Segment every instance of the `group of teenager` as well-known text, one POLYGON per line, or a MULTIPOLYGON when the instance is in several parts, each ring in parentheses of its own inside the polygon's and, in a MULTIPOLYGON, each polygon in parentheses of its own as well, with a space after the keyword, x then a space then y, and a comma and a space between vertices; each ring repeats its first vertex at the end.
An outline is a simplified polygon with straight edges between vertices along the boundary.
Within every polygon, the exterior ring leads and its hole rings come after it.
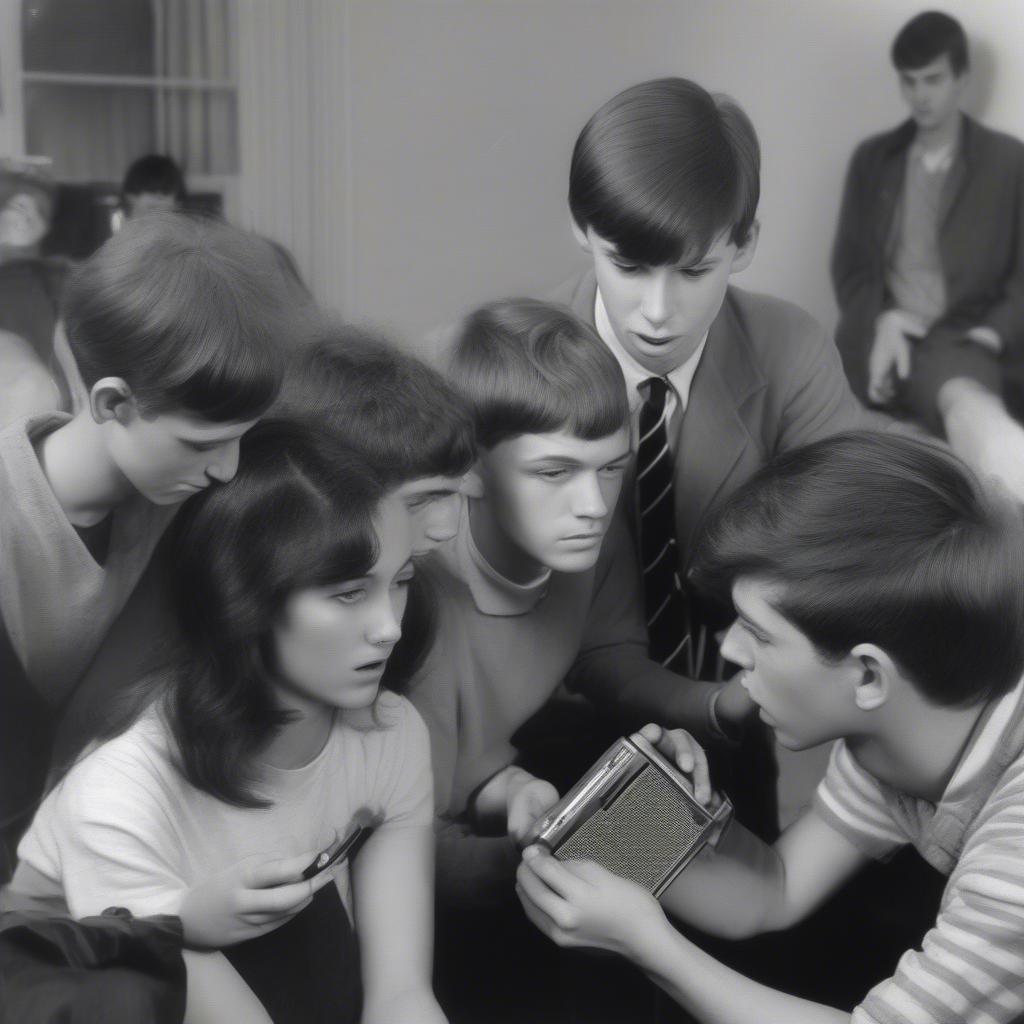
MULTIPOLYGON (((221 223, 163 211, 134 219, 70 275, 61 313, 85 397, 80 408, 21 419, 0 434, 0 633, 5 911, 89 918, 112 906, 180 921, 189 1021, 701 1021, 1014 1022, 1024 1011, 1024 518, 1013 496, 975 473, 943 444, 865 408, 852 392, 836 343, 801 309, 731 285, 756 250, 760 160, 754 127, 736 104, 677 77, 645 82, 614 96, 587 121, 572 152, 568 206, 589 269, 546 297, 491 300, 430 339, 424 362, 369 329, 336 323, 300 299, 271 243, 221 223), (530 842, 531 828, 611 740, 638 729, 688 777, 699 802, 729 795, 736 817, 660 897, 588 861, 562 861, 530 842), (866 867, 911 844, 921 855, 902 870, 943 876, 914 945, 844 1004, 789 993, 777 952, 737 940, 793 928, 866 867), (833 741, 831 761, 810 808, 779 836, 773 741, 795 751, 833 741), (320 857, 361 825, 363 842, 322 871, 320 857)), ((920 212, 907 184, 880 264, 919 286, 920 212)), ((895 47, 902 77, 950 56, 930 14, 909 24, 895 47)), ((986 360, 1018 344, 1011 299, 997 316, 970 306, 986 360)), ((884 362, 869 331, 858 364, 878 399, 897 391, 906 353, 884 362)), ((834 921, 817 972, 861 957, 851 930, 834 921)), ((903 308, 883 269, 877 324, 888 331, 903 308)), ((953 320, 954 285, 930 319, 953 320)), ((865 226, 846 200, 843 238, 865 226)), ((868 920, 866 941, 885 945, 884 925, 868 920)), ((948 379, 970 382, 972 350, 948 379)))

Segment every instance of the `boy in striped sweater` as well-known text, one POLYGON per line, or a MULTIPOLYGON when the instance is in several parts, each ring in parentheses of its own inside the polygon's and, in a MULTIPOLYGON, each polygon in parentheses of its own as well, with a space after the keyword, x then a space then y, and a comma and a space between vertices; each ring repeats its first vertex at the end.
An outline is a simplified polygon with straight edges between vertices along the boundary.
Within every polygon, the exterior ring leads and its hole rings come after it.
MULTIPOLYGON (((721 510, 706 532, 695 572, 702 586, 730 591, 737 618, 721 645, 724 655, 741 666, 742 682, 780 743, 793 750, 838 740, 812 807, 770 848, 734 824, 715 850, 694 861, 661 899, 665 911, 714 935, 737 938, 786 928, 807 917, 859 869, 909 843, 948 879, 936 921, 919 948, 905 952, 891 977, 876 984, 850 1013, 770 989, 722 965, 674 930, 649 894, 587 862, 559 863, 536 849, 527 850, 517 879, 526 914, 558 944, 601 947, 628 956, 701 1022, 853 1022, 857 1024, 986 1024, 1024 1020, 1024 528, 1019 509, 985 494, 957 459, 925 442, 889 435, 856 433, 836 436, 785 455, 743 487, 721 510)), ((709 793, 706 768, 694 772, 698 797, 709 793)))

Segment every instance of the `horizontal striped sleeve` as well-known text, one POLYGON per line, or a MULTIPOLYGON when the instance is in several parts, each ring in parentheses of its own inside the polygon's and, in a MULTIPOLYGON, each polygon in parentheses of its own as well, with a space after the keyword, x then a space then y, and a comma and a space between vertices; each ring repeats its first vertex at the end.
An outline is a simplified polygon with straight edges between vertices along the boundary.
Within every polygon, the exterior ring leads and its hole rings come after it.
POLYGON ((893 819, 879 784, 875 779, 856 764, 844 742, 840 740, 834 745, 827 770, 814 796, 814 810, 827 823, 867 855, 875 859, 885 859, 899 847, 907 844, 910 840, 893 819))
POLYGON ((926 934, 921 949, 904 953, 894 976, 875 987, 853 1014, 854 1024, 1004 1024, 1024 1020, 1024 764, 1012 765, 976 820, 971 823, 963 852, 949 880, 937 924, 926 934))

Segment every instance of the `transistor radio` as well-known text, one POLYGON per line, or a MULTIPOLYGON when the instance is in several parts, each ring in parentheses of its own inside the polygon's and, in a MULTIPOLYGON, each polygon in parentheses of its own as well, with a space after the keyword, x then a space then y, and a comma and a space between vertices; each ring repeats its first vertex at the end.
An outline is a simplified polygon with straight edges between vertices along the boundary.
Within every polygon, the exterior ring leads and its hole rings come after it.
POLYGON ((722 797, 712 812, 695 801, 687 778, 638 733, 614 743, 564 797, 533 827, 529 841, 545 846, 558 860, 591 859, 619 876, 639 884, 658 897, 708 841, 715 842, 733 814, 730 802, 722 797))

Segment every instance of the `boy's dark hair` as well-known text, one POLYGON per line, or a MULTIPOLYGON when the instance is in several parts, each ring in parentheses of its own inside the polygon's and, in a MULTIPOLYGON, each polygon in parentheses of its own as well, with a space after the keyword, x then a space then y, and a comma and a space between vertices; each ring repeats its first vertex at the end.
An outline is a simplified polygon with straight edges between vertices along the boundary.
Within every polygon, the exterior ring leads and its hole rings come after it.
POLYGON ((754 577, 781 586, 776 608, 828 658, 844 658, 858 643, 871 642, 886 651, 925 697, 937 705, 968 706, 1010 691, 1024 671, 1024 517, 1019 509, 986 494, 958 458, 927 441, 878 433, 841 434, 783 455, 737 491, 713 517, 702 538, 690 577, 697 586, 723 596, 739 577, 754 577))
POLYGON ((957 20, 942 12, 928 11, 914 17, 900 30, 893 43, 891 52, 892 62, 898 71, 919 69, 948 54, 951 67, 955 75, 960 76, 968 67, 968 45, 965 32, 957 20))
POLYGON ((488 303, 470 314, 460 326, 449 360, 448 378, 471 408, 478 442, 484 450, 517 436, 565 430, 586 441, 606 437, 623 427, 630 419, 623 374, 616 360, 594 331, 565 308, 521 297, 488 303))
MULTIPOLYGON (((285 719, 274 696, 276 667, 273 633, 288 596, 296 591, 356 579, 368 572, 377 560, 380 542, 372 522, 386 491, 372 468, 331 432, 310 424, 267 420, 255 426, 242 440, 239 472, 229 485, 208 489, 185 506, 172 528, 167 554, 174 610, 181 638, 181 657, 171 677, 164 712, 177 747, 181 770, 193 785, 223 801, 242 806, 264 805, 253 785, 254 759, 285 719)), ((400 639, 388 668, 389 687, 402 682, 397 665, 416 665, 417 653, 400 648, 430 642, 427 635, 400 639)))
POLYGON ((649 266, 696 262, 704 256, 724 231, 738 247, 747 242, 753 227, 760 194, 760 152, 755 130, 745 113, 728 97, 714 96, 690 80, 667 77, 642 83, 617 94, 592 116, 578 137, 571 160, 569 198, 571 214, 581 231, 589 228, 614 245, 622 258, 649 266))
POLYGON ((87 389, 104 376, 124 378, 142 409, 152 414, 181 409, 214 421, 245 420, 262 414, 276 397, 283 373, 283 350, 302 329, 303 311, 286 285, 272 249, 265 240, 218 221, 165 212, 127 221, 122 229, 70 275, 62 302, 68 340, 87 389))
POLYGON ((149 154, 135 160, 127 169, 122 185, 122 195, 139 195, 145 193, 152 193, 173 196, 179 203, 186 195, 185 179, 181 169, 173 159, 167 156, 158 154, 149 154))
POLYGON ((310 348, 301 354, 287 375, 281 407, 288 415, 312 418, 327 425, 373 467, 389 489, 418 478, 434 476, 459 477, 473 464, 476 452, 472 420, 465 405, 439 372, 367 329, 344 325, 324 326, 310 348))

